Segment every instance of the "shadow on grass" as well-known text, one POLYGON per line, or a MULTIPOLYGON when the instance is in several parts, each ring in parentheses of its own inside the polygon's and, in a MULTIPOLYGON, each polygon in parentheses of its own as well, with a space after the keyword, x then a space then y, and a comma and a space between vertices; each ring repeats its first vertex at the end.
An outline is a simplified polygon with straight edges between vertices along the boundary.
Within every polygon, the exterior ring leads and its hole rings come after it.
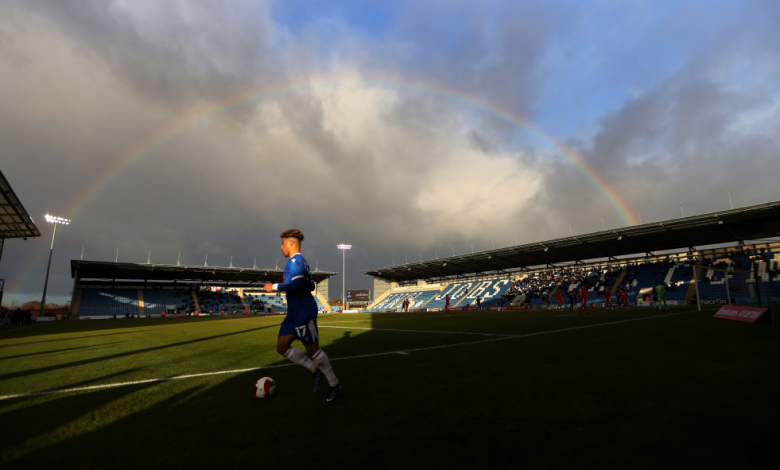
POLYGON ((122 352, 110 355, 87 359, 56 365, 21 371, 0 375, 0 380, 5 380, 15 378, 62 369, 84 365, 97 363, 109 360, 138 355, 144 353, 158 351, 212 340, 275 327, 279 325, 270 325, 266 326, 228 333, 190 340, 142 349, 122 352))
MULTIPOLYGON (((16 409, 0 415, 5 430, 14 435, 21 426, 25 438, 12 438, 13 447, 2 451, 3 468, 233 468, 241 466, 269 466, 316 461, 317 467, 438 468, 453 466, 537 468, 662 468, 666 466, 763 468, 770 468, 770 451, 752 448, 746 442, 771 434, 776 425, 765 419, 766 410, 723 409, 719 396, 748 396, 764 378, 743 384, 738 380, 722 390, 724 373, 681 379, 701 366, 690 352, 698 350, 689 335, 708 327, 726 338, 733 338, 732 330, 691 318, 686 324, 631 324, 631 336, 622 335, 620 330, 580 330, 565 343, 547 339, 520 342, 512 348, 457 347, 342 361, 337 358, 464 342, 455 335, 377 331, 345 331, 324 347, 346 389, 333 403, 323 404, 324 387, 312 394, 310 373, 295 365, 223 376, 197 378, 70 395, 30 405, 28 414, 16 409), (259 401, 251 393, 253 382, 263 375, 273 376, 279 385, 276 398, 259 401), (72 421, 76 422, 62 438, 29 442, 72 421), (106 423, 91 431, 90 420, 106 423), (664 347, 659 349, 659 333, 665 333, 664 347), (615 355, 612 346, 628 354, 615 355), (610 347, 599 348, 597 343, 606 341, 610 347), (160 402, 144 406, 156 396, 160 402)), ((453 317, 415 330, 465 329, 481 319, 470 316, 461 323, 453 317)), ((707 350, 721 348, 722 337, 712 337, 707 350)), ((281 358, 271 365, 290 364, 281 358)))
POLYGON ((128 369, 113 373, 105 375, 100 377, 88 379, 52 389, 54 390, 71 389, 89 386, 98 382, 105 382, 110 383, 108 380, 135 373, 144 369, 144 367, 136 367, 134 368, 128 369))
MULTIPOLYGON (((470 446, 493 456, 506 442, 481 438, 477 427, 455 426, 461 415, 447 414, 449 405, 465 407, 452 388, 463 379, 454 373, 462 364, 436 368, 431 361, 416 365, 405 356, 391 354, 368 359, 341 361, 337 358, 390 351, 435 341, 436 334, 404 334, 408 341, 402 345, 396 333, 360 330, 339 332, 336 338, 323 346, 347 387, 333 403, 322 403, 328 384, 313 393, 310 372, 281 358, 269 366, 291 365, 230 375, 163 382, 149 388, 127 387, 130 391, 144 390, 133 397, 125 388, 73 395, 32 407, 29 417, 67 410, 67 419, 42 421, 38 436, 73 419, 84 423, 63 440, 42 441, 34 451, 31 443, 17 438, 14 442, 22 448, 17 454, 5 452, 3 470, 52 466, 59 468, 235 468, 242 465, 285 466, 307 459, 317 459, 317 466, 350 468, 358 465, 382 468, 456 465, 470 446), (251 391, 255 381, 266 374, 278 382, 277 396, 270 400, 257 400, 251 391), (144 408, 145 394, 162 394, 160 402, 144 408), (90 420, 108 423, 88 432, 90 420), (429 383, 437 384, 433 394, 423 386, 429 383), (116 403, 106 407, 112 396, 116 403)), ((496 427, 496 420, 475 415, 473 422, 496 427)), ((21 417, 13 414, 8 429, 13 432, 21 417)), ((35 432, 27 430, 28 439, 36 436, 35 432)))
POLYGON ((134 331, 115 333, 111 333, 96 335, 84 336, 65 338, 52 339, 50 340, 34 341, 22 343, 0 344, 0 348, 14 347, 35 344, 43 343, 64 341, 84 339, 95 338, 99 337, 116 335, 135 334, 145 332, 151 330, 142 330, 138 331, 134 331))
MULTIPOLYGON (((138 384, 140 385, 84 394, 74 394, 52 399, 38 397, 22 398, 0 402, 0 415, 4 424, 3 450, 0 454, 2 462, 13 458, 15 454, 21 450, 21 446, 25 441, 39 439, 46 433, 72 422, 74 428, 84 425, 86 421, 92 419, 88 415, 94 410, 111 402, 145 388, 149 388, 152 384, 138 384), (27 406, 19 407, 20 402, 22 403, 43 400, 39 403, 27 406), (81 419, 81 423, 76 422, 81 419)), ((117 374, 110 374, 95 380, 106 380, 117 374)), ((45 447, 45 443, 32 445, 45 447)))
POLYGON ((96 320, 78 320, 42 323, 19 327, 0 327, 0 340, 66 333, 121 329, 127 329, 166 325, 178 325, 196 322, 227 321, 243 318, 255 318, 259 316, 229 316, 189 317, 127 319, 123 318, 96 320))
POLYGON ((26 354, 22 354, 13 356, 0 357, 0 361, 12 359, 22 358, 41 355, 70 351, 81 350, 88 350, 99 349, 110 345, 124 343, 128 341, 117 341, 119 342, 105 343, 95 345, 76 347, 45 351, 26 354))

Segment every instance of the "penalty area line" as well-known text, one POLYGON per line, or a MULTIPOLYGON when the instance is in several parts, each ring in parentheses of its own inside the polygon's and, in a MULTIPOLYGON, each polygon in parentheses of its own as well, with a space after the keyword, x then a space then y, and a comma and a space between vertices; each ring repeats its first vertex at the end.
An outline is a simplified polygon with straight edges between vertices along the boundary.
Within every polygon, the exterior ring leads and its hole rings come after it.
MULTIPOLYGON (((694 312, 698 312, 698 310, 680 312, 602 323, 517 335, 505 336, 481 340, 393 351, 329 359, 333 361, 368 358, 391 355, 404 355, 414 352, 442 349, 451 347, 471 345, 557 333, 624 323, 680 315, 694 312)), ((24 398, 66 393, 91 391, 137 385, 158 383, 176 380, 230 374, 235 374, 260 370, 294 366, 294 362, 275 365, 193 374, 110 384, 106 384, 83 387, 62 389, 0 396, 0 402, 16 398, 24 398)))

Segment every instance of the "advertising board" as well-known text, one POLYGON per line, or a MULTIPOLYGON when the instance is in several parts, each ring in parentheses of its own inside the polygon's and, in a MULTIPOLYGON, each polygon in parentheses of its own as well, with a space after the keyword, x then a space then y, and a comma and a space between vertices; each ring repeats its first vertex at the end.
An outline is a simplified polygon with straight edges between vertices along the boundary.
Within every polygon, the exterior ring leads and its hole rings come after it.
POLYGON ((367 290, 348 290, 346 293, 346 298, 347 302, 370 302, 370 291, 366 289, 367 290))
POLYGON ((772 323, 773 321, 772 315, 770 310, 766 308, 749 307, 733 305, 723 307, 712 317, 752 323, 772 323))

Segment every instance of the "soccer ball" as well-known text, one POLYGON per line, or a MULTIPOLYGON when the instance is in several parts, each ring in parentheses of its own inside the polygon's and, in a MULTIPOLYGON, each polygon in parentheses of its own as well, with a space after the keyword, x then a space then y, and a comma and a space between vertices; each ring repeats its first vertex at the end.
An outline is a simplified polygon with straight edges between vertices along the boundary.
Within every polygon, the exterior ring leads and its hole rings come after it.
POLYGON ((254 391, 257 398, 263 399, 272 397, 274 395, 276 388, 276 383, 272 378, 268 377, 263 377, 257 381, 254 387, 254 391))

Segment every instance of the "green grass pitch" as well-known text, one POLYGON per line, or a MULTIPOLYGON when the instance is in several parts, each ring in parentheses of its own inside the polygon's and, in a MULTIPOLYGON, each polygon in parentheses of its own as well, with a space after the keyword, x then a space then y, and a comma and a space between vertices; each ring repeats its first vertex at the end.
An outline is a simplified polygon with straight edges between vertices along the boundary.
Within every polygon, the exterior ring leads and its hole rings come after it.
POLYGON ((441 468, 466 466, 512 468, 778 468, 779 460, 780 408, 776 395, 780 385, 780 335, 776 324, 750 324, 712 318, 714 308, 699 313, 687 306, 660 312, 645 307, 616 311, 596 309, 586 316, 567 311, 453 312, 449 319, 441 313, 404 313, 320 315, 320 340, 345 388, 333 403, 321 403, 328 384, 312 393, 310 373, 275 353, 279 316, 72 321, 0 330, 0 396, 23 395, 0 399, 0 469, 75 468, 94 469, 287 467, 348 468, 441 468), (279 386, 272 400, 257 400, 251 391, 255 380, 272 376, 279 386), (125 383, 120 386, 41 395, 31 393, 125 383), (163 382, 153 379, 197 375, 163 382))

